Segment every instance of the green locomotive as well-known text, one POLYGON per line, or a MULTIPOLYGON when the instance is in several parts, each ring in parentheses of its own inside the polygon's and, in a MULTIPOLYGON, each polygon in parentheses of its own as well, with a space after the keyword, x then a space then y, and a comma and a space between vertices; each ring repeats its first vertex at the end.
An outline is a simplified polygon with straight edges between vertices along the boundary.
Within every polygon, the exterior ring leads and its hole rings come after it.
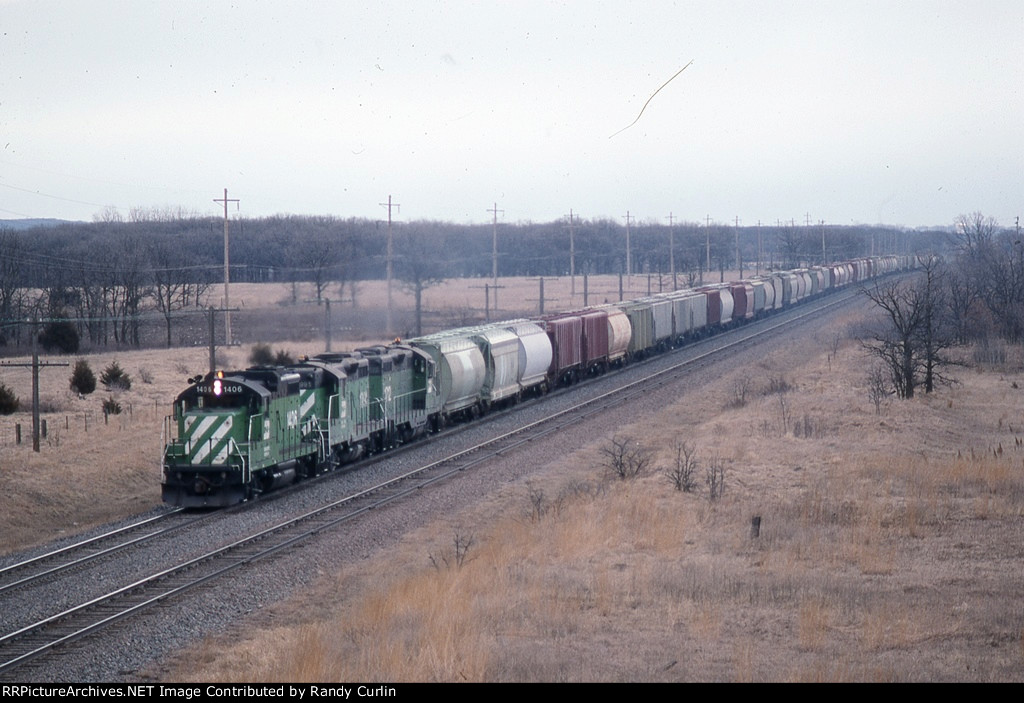
POLYGON ((440 412, 435 363, 425 352, 405 345, 396 344, 337 354, 324 354, 287 367, 256 367, 241 371, 211 373, 198 380, 176 398, 173 417, 174 436, 164 445, 162 495, 166 503, 186 507, 224 506, 244 501, 264 492, 330 470, 365 453, 379 451, 424 434, 440 412))

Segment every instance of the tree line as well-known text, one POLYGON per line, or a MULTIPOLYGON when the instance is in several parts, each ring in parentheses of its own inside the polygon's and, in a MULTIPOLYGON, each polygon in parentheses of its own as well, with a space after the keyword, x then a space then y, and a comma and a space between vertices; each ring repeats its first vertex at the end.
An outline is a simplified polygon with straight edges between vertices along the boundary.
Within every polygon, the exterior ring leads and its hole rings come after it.
MULTIPOLYGON (((180 312, 198 307, 210 286, 223 279, 223 219, 174 210, 134 209, 125 219, 112 209, 99 214, 93 222, 41 226, 22 231, 0 228, 0 344, 22 346, 30 339, 26 321, 35 318, 68 322, 50 322, 48 339, 58 342, 76 335, 96 346, 140 346, 142 320, 161 319, 166 345, 172 345, 172 321, 180 312)), ((671 260, 682 277, 680 285, 758 258, 767 266, 788 268, 850 258, 928 248, 942 233, 909 231, 880 226, 799 226, 793 223, 759 227, 738 227, 712 222, 678 222, 672 225, 653 221, 630 224, 632 272, 668 274, 671 260)), ((230 221, 230 261, 232 282, 309 282, 319 302, 329 286, 386 277, 387 224, 373 219, 281 215, 230 221)), ((449 277, 487 277, 491 275, 493 226, 419 220, 394 224, 393 276, 419 299, 425 287, 449 277)), ((497 226, 499 271, 501 276, 560 276, 569 274, 570 223, 566 219, 544 223, 502 223, 497 226)), ((609 219, 575 219, 571 226, 577 274, 618 274, 626 271, 626 224, 609 219)))
POLYGON ((918 388, 930 394, 940 382, 949 381, 946 370, 959 363, 951 349, 970 343, 986 344, 997 339, 1016 345, 1024 341, 1024 243, 1017 228, 1003 228, 992 218, 977 212, 956 217, 942 248, 915 255, 918 274, 909 280, 877 282, 865 292, 883 313, 883 323, 864 339, 864 347, 881 362, 868 380, 876 399, 887 386, 899 398, 912 398, 918 388))

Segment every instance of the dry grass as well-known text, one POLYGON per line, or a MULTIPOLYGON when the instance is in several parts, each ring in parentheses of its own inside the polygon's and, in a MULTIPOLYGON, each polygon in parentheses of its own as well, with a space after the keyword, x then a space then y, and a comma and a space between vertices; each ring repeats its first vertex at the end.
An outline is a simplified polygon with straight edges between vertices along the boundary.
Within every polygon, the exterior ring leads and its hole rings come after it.
MULTIPOLYGON (((171 669, 170 678, 238 678, 238 658, 255 658, 268 679, 458 681, 677 681, 681 680, 802 681, 1012 680, 1024 679, 1024 587, 1018 577, 1024 524, 1024 448, 1013 440, 1024 424, 1024 394, 1020 374, 967 374, 962 386, 875 413, 862 383, 863 360, 854 344, 843 343, 834 358, 823 348, 795 365, 777 357, 762 363, 766 383, 783 369, 792 388, 785 394, 795 410, 829 429, 808 436, 781 431, 776 392, 755 393, 742 408, 729 403, 735 381, 730 377, 619 434, 655 438, 662 466, 670 462, 676 437, 695 442, 704 461, 717 454, 727 469, 727 492, 712 505, 704 487, 692 494, 677 492, 663 475, 652 474, 630 482, 610 481, 600 462, 602 439, 573 453, 557 471, 495 497, 495 503, 457 515, 458 525, 473 525, 475 545, 462 569, 432 569, 422 553, 451 543, 451 521, 425 528, 385 555, 331 578, 306 600, 282 607, 288 624, 253 633, 224 651, 211 669, 171 669), (288 663, 311 636, 317 652, 299 667, 288 663), (538 516, 534 503, 540 480, 551 509, 538 516), (760 537, 750 539, 750 519, 762 517, 760 537), (319 610, 314 619, 301 614, 315 602, 319 610), (751 431, 766 420, 769 433, 751 431)), ((210 640, 206 652, 226 645, 210 640)))
MULTIPOLYGON (((730 403, 739 375, 722 378, 617 434, 649 438, 662 466, 670 463, 677 438, 696 444, 702 462, 717 456, 726 470, 726 495, 712 505, 702 484, 695 493, 680 493, 658 472, 627 482, 611 482, 600 460, 603 437, 569 455, 562 464, 498 491, 488 502, 409 535, 396 547, 324 579, 311 594, 272 608, 273 618, 258 617, 168 664, 168 679, 235 680, 257 671, 264 680, 711 681, 908 681, 926 680, 1019 681, 1024 679, 1024 588, 1019 574, 1024 538, 1024 378, 1017 365, 963 374, 962 385, 908 402, 885 401, 878 416, 865 391, 865 362, 854 341, 841 341, 834 356, 829 334, 754 365, 755 382, 742 407, 730 403), (464 566, 433 568, 424 555, 452 555, 454 533, 474 537, 464 566), (539 486, 547 497, 543 515, 530 502, 539 486), (760 537, 750 539, 750 521, 761 516, 760 537)), ((0 526, 7 548, 49 535, 39 525, 65 530, 150 506, 157 502, 160 408, 180 389, 183 364, 203 370, 205 351, 191 350, 161 357, 155 351, 115 355, 133 378, 145 367, 154 379, 122 396, 134 413, 86 434, 73 428, 75 413, 98 409, 99 398, 80 401, 65 394, 68 372, 44 371, 44 393, 66 407, 73 426, 40 455, 0 439, 0 526), (124 447, 123 459, 108 449, 124 447)), ((835 322, 835 330, 856 328, 856 314, 835 322)), ((91 360, 97 370, 115 357, 110 353, 91 360)), ((304 354, 300 341, 275 343, 304 354)), ((4 377, 25 398, 25 383, 4 377)), ((227 351, 244 364, 246 348, 227 351)))

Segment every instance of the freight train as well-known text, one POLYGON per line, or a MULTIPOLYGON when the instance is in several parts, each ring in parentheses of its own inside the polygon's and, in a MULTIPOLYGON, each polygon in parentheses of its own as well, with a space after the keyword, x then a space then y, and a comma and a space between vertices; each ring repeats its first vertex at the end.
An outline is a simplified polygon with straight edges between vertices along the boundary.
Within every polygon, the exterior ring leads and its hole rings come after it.
POLYGON ((911 257, 867 257, 828 266, 777 272, 744 280, 664 293, 641 299, 544 316, 454 329, 384 346, 372 346, 349 352, 321 354, 292 365, 214 372, 195 379, 177 398, 165 428, 162 481, 163 501, 183 507, 224 506, 244 501, 301 479, 324 473, 366 454, 380 452, 437 431, 450 422, 470 420, 487 411, 606 370, 843 287, 913 266, 911 257))

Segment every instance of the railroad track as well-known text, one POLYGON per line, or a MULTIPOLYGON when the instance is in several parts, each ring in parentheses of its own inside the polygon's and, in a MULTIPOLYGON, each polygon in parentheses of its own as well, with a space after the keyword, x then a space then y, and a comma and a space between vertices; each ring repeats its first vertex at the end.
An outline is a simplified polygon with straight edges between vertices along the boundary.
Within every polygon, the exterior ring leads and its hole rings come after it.
MULTIPOLYGON (((301 543, 366 513, 499 457, 515 451, 517 446, 540 439, 621 403, 704 366, 727 349, 742 349, 772 334, 810 320, 850 301, 856 293, 845 291, 757 322, 685 347, 674 355, 660 355, 649 360, 665 367, 646 373, 642 379, 630 381, 554 412, 540 419, 332 502, 146 576, 97 597, 0 636, 0 679, 5 677, 60 647, 243 567, 301 543)), ((121 550, 132 546, 140 537, 111 549, 121 550)), ((145 520, 132 527, 142 529, 145 520)))
POLYGON ((209 515, 189 515, 180 508, 175 508, 151 517, 128 524, 39 555, 0 567, 0 598, 7 597, 9 593, 48 578, 52 578, 62 573, 85 565, 95 560, 112 555, 122 550, 134 547, 206 519, 209 515))

